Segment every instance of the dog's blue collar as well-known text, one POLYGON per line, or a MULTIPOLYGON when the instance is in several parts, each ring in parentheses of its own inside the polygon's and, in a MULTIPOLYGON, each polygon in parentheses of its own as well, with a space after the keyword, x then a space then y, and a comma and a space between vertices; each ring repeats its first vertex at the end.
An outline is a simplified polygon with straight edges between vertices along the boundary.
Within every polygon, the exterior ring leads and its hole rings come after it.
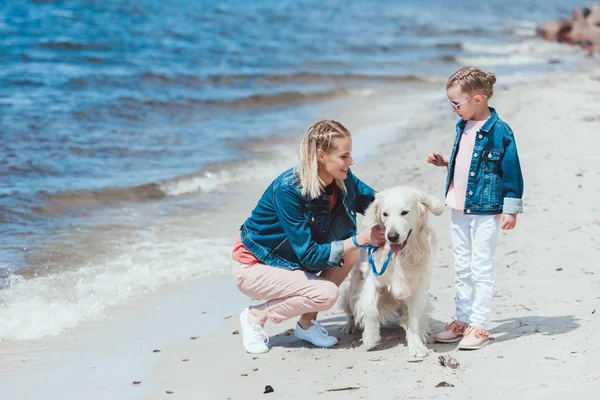
MULTIPOLYGON (((365 245, 359 245, 356 239, 356 234, 352 236, 352 240, 354 245, 360 248, 364 248, 368 249, 368 258, 369 264, 371 268, 372 273, 376 276, 380 276, 384 274, 387 268, 393 252, 394 251, 390 250, 383 264, 381 271, 378 272, 374 262, 373 254, 380 248, 369 244, 365 245)), ((412 229, 407 236, 407 237, 403 243, 405 246, 412 232, 412 229)))
POLYGON ((377 271, 373 257, 374 252, 377 251, 378 247, 376 247, 372 246, 368 251, 369 253, 368 258, 369 264, 371 268, 372 273, 376 276, 380 276, 385 272, 387 268, 393 252, 394 251, 390 250, 385 261, 384 262, 381 271, 377 272, 377 271))

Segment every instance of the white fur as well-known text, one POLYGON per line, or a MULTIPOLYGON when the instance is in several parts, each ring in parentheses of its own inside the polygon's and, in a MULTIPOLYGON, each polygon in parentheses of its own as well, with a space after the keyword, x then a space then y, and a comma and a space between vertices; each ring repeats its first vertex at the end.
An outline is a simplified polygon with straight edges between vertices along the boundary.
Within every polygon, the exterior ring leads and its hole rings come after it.
POLYGON ((425 357, 430 353, 425 345, 429 331, 428 327, 430 266, 429 259, 435 239, 435 233, 428 224, 428 211, 439 216, 443 210, 443 202, 411 187, 402 186, 379 192, 374 201, 366 211, 363 224, 369 227, 378 224, 385 229, 386 243, 373 254, 377 271, 381 269, 390 249, 390 240, 400 243, 404 242, 412 228, 412 232, 403 250, 392 255, 387 269, 383 275, 375 276, 371 271, 367 258, 367 250, 361 248, 359 256, 348 282, 342 289, 341 303, 347 315, 346 333, 355 332, 357 328, 363 330, 363 344, 367 350, 374 348, 380 340, 380 324, 394 316, 400 316, 400 326, 405 329, 409 354, 414 357, 425 357))

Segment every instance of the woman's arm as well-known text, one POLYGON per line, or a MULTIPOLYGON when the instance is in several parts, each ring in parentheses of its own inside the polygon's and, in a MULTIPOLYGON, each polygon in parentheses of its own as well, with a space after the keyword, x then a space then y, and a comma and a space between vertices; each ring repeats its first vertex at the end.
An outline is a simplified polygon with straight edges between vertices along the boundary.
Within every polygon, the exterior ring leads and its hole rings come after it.
POLYGON ((312 233, 308 221, 310 216, 307 216, 304 208, 306 201, 295 189, 289 186, 283 185, 275 188, 274 193, 274 205, 276 214, 291 246, 303 267, 309 270, 320 270, 332 266, 338 266, 343 255, 343 244, 341 242, 326 243, 320 244, 314 241, 312 237, 312 233))
POLYGON ((363 214, 368 207, 374 200, 376 191, 368 185, 359 179, 349 170, 349 176, 351 184, 354 186, 356 193, 356 212, 363 214))
MULTIPOLYGON (((321 270, 325 268, 339 266, 344 255, 356 248, 351 238, 341 241, 319 244, 313 240, 307 216, 304 211, 305 199, 291 187, 282 185, 276 188, 274 192, 274 203, 276 213, 290 244, 302 265, 308 270, 321 270)), ((378 246, 383 243, 377 233, 377 229, 360 232, 357 236, 357 242, 361 245, 370 244, 378 246)))
MULTIPOLYGON (((371 228, 356 234, 355 238, 360 247, 370 245, 376 247, 382 246, 385 242, 385 233, 383 229, 377 225, 371 228)), ((344 256, 351 251, 355 250, 357 248, 351 237, 343 241, 344 249, 344 256)))

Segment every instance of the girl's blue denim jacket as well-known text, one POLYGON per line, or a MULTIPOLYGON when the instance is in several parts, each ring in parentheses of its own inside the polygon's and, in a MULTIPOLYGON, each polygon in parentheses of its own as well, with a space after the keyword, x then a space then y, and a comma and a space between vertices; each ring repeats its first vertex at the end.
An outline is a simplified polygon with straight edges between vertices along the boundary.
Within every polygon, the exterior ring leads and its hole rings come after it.
MULTIPOLYGON (((479 215, 492 214, 514 214, 523 212, 523 204, 522 199, 524 187, 523 179, 514 135, 509 125, 502 121, 495 110, 490 108, 492 114, 477 134, 470 166, 464 210, 465 214, 479 215)), ((460 119, 456 126, 456 135, 451 156, 449 162, 445 193, 447 194, 454 174, 455 160, 462 133, 466 124, 466 120, 460 119)))
POLYGON ((293 270, 303 268, 311 272, 317 272, 329 267, 338 267, 342 265, 343 241, 356 233, 356 212, 363 214, 370 203, 374 201, 375 191, 356 177, 350 170, 344 182, 348 192, 340 190, 335 208, 330 212, 330 201, 326 194, 311 200, 302 194, 297 176, 291 168, 283 173, 273 181, 264 193, 250 216, 240 228, 241 243, 261 261, 268 265, 293 270))

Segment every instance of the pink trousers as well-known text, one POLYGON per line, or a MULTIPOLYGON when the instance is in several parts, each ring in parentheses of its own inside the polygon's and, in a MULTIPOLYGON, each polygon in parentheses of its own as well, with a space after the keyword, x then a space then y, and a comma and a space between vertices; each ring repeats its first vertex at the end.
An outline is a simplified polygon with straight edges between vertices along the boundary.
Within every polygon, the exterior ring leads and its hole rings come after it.
POLYGON ((334 306, 339 296, 339 289, 336 283, 329 280, 336 272, 328 269, 322 272, 320 276, 300 270, 293 271, 261 264, 247 265, 234 260, 232 270, 234 279, 237 286, 242 293, 252 298, 260 300, 268 300, 265 304, 269 320, 276 323, 307 313, 323 311, 327 310, 334 306))

